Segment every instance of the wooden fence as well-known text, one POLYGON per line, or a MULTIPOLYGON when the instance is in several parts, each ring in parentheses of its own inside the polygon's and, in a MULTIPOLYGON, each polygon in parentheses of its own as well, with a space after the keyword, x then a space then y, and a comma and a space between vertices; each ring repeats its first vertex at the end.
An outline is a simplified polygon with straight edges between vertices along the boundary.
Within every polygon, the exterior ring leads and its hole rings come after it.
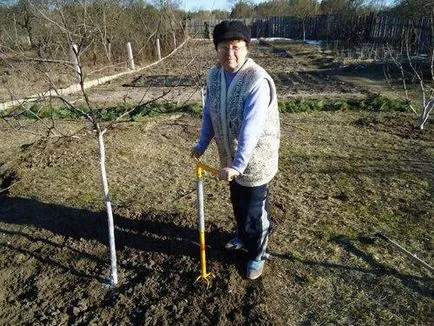
MULTIPOLYGON (((281 37, 299 40, 341 41, 346 46, 350 47, 365 43, 388 44, 395 47, 404 47, 407 40, 413 52, 424 53, 430 53, 433 47, 433 37, 431 20, 427 19, 404 20, 389 16, 371 14, 362 16, 350 15, 346 16, 338 15, 320 15, 307 17, 303 19, 296 17, 273 17, 265 19, 242 19, 251 29, 253 38, 270 37, 281 37)), ((212 29, 222 20, 210 20, 206 21, 190 20, 187 25, 190 35, 200 37, 207 37, 212 38, 212 29)))

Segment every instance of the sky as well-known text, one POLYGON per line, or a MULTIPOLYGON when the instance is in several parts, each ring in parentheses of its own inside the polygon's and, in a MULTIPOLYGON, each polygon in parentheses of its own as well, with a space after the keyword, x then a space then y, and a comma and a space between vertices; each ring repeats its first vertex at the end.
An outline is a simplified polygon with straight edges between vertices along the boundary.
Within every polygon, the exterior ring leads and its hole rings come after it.
MULTIPOLYGON (((237 1, 219 0, 182 0, 181 3, 182 8, 180 8, 186 11, 209 10, 218 10, 216 9, 230 11, 234 2, 238 2, 237 1)), ((250 2, 257 3, 266 2, 266 0, 260 1, 262 0, 256 0, 250 2)))

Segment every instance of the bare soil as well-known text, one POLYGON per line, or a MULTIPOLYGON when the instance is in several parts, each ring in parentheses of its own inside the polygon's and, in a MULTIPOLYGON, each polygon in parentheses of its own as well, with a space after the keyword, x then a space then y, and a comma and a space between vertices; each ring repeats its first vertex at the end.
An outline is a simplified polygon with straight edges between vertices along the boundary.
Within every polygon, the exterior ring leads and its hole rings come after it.
MULTIPOLYGON (((432 265, 433 261, 432 227, 434 207, 433 201, 434 137, 431 121, 424 133, 414 129, 415 119, 411 114, 356 112, 281 114, 282 135, 279 172, 270 187, 274 229, 270 242, 271 259, 266 262, 264 276, 254 282, 245 279, 246 252, 230 254, 221 249, 233 235, 234 225, 226 183, 205 176, 205 198, 207 267, 213 276, 208 288, 204 282, 194 282, 200 273, 194 170, 188 153, 198 134, 200 119, 186 114, 163 115, 132 123, 120 123, 106 134, 107 166, 115 217, 119 285, 113 290, 105 285, 109 275, 107 225, 99 183, 97 143, 93 132, 81 121, 57 121, 58 128, 69 132, 80 130, 76 138, 40 139, 41 125, 25 120, 17 131, 2 122, 0 126, 0 189, 9 189, 0 193, 0 324, 9 325, 354 325, 428 325, 433 323, 433 275, 395 250, 374 234, 381 229, 432 265)), ((368 87, 344 80, 341 64, 317 47, 300 44, 273 47, 254 43, 250 55, 268 70, 275 79, 281 99, 296 96, 327 97, 357 97, 371 92, 368 87)), ((183 50, 150 69, 90 91, 91 100, 100 105, 113 105, 125 99, 135 101, 154 96, 170 88, 166 100, 201 101, 198 88, 213 60, 213 48, 209 41, 190 42, 183 50)), ((216 150, 213 145, 202 159, 210 165, 216 165, 216 150)))
MULTIPOLYGON (((385 86, 383 70, 380 65, 376 68, 375 64, 358 63, 357 61, 339 59, 317 46, 300 43, 276 43, 261 41, 256 41, 251 44, 249 56, 266 69, 274 79, 279 90, 280 99, 296 97, 323 97, 327 98, 346 97, 361 97, 371 90, 385 86), (363 71, 369 69, 370 84, 367 83, 363 71)), ((171 56, 165 59, 159 64, 145 69, 139 68, 127 76, 90 89, 88 93, 92 101, 104 106, 127 102, 134 103, 143 102, 162 96, 161 100, 174 101, 181 104, 187 102, 201 102, 200 88, 205 85, 206 71, 215 63, 215 52, 212 42, 207 40, 191 40, 171 56)), ((0 101, 18 99, 50 89, 53 84, 59 87, 65 87, 75 82, 73 72, 60 65, 43 66, 39 63, 24 62, 9 62, 10 66, 4 66, 1 71, 4 85, 0 90, 0 101)), ((89 81, 108 73, 105 69, 88 76, 89 81)), ((82 101, 82 94, 75 94, 70 100, 82 101)), ((98 71, 97 67, 85 67, 84 73, 89 70, 98 71)))

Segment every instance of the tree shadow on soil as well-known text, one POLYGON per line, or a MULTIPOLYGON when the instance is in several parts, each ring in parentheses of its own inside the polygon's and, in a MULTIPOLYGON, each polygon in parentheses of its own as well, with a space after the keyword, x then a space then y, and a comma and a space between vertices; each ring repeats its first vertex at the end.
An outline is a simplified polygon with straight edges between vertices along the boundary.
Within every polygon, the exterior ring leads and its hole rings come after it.
MULTIPOLYGON (((68 239, 77 240, 93 240, 108 246, 108 230, 106 213, 45 203, 29 198, 13 198, 2 195, 0 199, 0 221, 10 224, 19 225, 27 225, 47 230, 57 235, 65 237, 64 244, 68 239)), ((116 250, 130 248, 145 252, 153 252, 168 255, 174 257, 185 256, 194 260, 199 260, 200 254, 198 242, 198 231, 186 224, 189 219, 177 213, 167 212, 150 211, 143 213, 138 219, 132 219, 117 215, 114 215, 116 250)), ((207 258, 214 261, 231 262, 235 259, 238 261, 240 257, 230 256, 223 248, 223 244, 230 239, 231 234, 223 231, 213 225, 208 225, 206 233, 207 258)), ((63 246, 46 239, 20 232, 0 229, 2 233, 12 235, 23 236, 32 241, 40 241, 48 245, 63 246)), ((102 259, 96 256, 74 250, 81 256, 101 263, 102 259)), ((40 260, 44 260, 26 249, 13 247, 17 250, 24 250, 40 260)), ((235 263, 239 273, 243 273, 241 264, 235 263)), ((63 268, 59 262, 52 261, 53 264, 63 268)))
POLYGON ((375 239, 368 237, 360 236, 353 240, 343 235, 339 235, 331 238, 331 241, 335 242, 344 249, 350 253, 360 258, 372 267, 370 270, 366 269, 365 272, 375 274, 380 276, 387 275, 393 276, 401 281, 403 285, 424 296, 429 297, 434 297, 434 291, 431 287, 433 279, 429 277, 422 277, 401 273, 395 268, 379 262, 370 255, 358 248, 354 243, 356 241, 360 243, 375 243, 375 239))
POLYGON ((325 261, 304 260, 289 253, 283 253, 269 252, 272 256, 283 259, 287 259, 293 261, 297 261, 305 265, 313 267, 319 266, 331 269, 341 270, 365 273, 381 276, 392 276, 396 278, 404 285, 423 296, 430 298, 434 297, 434 291, 432 287, 433 279, 429 277, 421 277, 412 275, 404 274, 394 268, 381 263, 376 260, 369 254, 357 248, 353 241, 363 243, 376 241, 372 238, 364 237, 363 236, 353 239, 343 235, 337 235, 329 240, 336 243, 348 252, 362 259, 366 263, 372 267, 370 268, 366 268, 355 266, 332 263, 325 261))
MULTIPOLYGON (((73 268, 46 255, 40 253, 34 250, 30 250, 25 248, 20 248, 18 245, 9 243, 1 243, 0 246, 8 249, 34 258, 42 263, 57 267, 65 272, 67 272, 79 277, 86 278, 95 278, 102 282, 105 280, 97 275, 90 275, 73 268)), ((71 252, 89 260, 93 260, 100 264, 104 264, 103 260, 97 256, 77 250, 69 246, 65 245, 66 240, 62 243, 57 243, 44 238, 31 235, 21 231, 13 231, 0 228, 0 233, 8 235, 12 237, 15 236, 25 238, 31 243, 35 243, 39 242, 45 245, 59 250, 66 249, 71 252)))

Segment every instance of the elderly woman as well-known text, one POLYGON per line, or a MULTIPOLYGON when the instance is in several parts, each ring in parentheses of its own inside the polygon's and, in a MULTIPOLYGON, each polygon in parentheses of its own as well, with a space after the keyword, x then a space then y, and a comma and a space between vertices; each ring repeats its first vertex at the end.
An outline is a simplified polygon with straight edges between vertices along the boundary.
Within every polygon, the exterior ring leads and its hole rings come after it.
POLYGON ((213 138, 216 142, 220 160, 219 179, 229 181, 231 200, 237 225, 236 236, 224 246, 229 250, 238 250, 245 247, 248 252, 247 279, 255 279, 262 275, 264 262, 268 255, 266 252, 269 234, 271 229, 268 205, 268 185, 277 172, 280 129, 276 90, 273 80, 265 70, 248 57, 248 48, 250 40, 250 29, 240 21, 224 21, 214 27, 213 40, 217 54, 217 65, 209 70, 207 81, 207 93, 199 138, 192 150, 192 157, 201 157, 213 138))

